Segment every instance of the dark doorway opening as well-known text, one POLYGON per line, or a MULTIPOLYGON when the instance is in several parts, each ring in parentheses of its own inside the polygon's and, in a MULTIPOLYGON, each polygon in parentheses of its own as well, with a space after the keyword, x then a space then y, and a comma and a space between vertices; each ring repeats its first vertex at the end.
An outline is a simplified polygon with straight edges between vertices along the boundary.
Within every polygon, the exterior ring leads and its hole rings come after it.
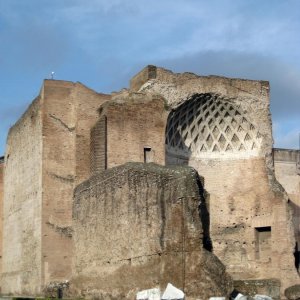
POLYGON ((144 163, 147 163, 152 162, 152 151, 151 147, 144 147, 144 163))
POLYGON ((271 226, 268 226, 264 227, 257 227, 255 228, 256 242, 256 258, 260 260, 266 261, 270 261, 271 259, 271 226))
POLYGON ((295 267, 299 273, 300 259, 300 252, 298 247, 298 243, 296 242, 294 254, 295 262, 295 267))

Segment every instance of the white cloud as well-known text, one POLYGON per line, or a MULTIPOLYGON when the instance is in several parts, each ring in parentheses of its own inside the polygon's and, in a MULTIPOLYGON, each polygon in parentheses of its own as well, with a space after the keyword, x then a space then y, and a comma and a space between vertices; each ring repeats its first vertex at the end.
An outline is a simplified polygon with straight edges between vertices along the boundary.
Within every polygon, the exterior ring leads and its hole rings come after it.
POLYGON ((36 0, 30 1, 37 4, 36 11, 21 6, 16 5, 19 1, 11 0, 0 6, 8 20, 12 19, 14 24, 21 23, 24 17, 36 19, 66 30, 69 36, 77 46, 95 59, 108 53, 133 61, 132 57, 138 58, 143 56, 148 59, 171 58, 201 51, 244 51, 276 55, 282 59, 293 59, 296 64, 300 61, 299 52, 294 50, 300 47, 300 36, 297 31, 300 26, 300 4, 295 1, 254 1, 249 2, 245 1, 215 0, 206 1, 180 0, 149 1, 145 0, 93 0, 55 1, 48 3, 46 9, 36 0))
MULTIPOLYGON (((10 0, 0 2, 0 62, 6 76, 10 72, 16 74, 28 74, 30 69, 37 68, 44 74, 52 70, 52 66, 61 67, 67 80, 74 77, 74 69, 79 70, 81 78, 77 79, 89 84, 90 76, 102 76, 102 82, 114 89, 122 83, 127 81, 134 71, 149 63, 160 64, 176 71, 191 71, 201 74, 212 74, 270 80, 272 96, 272 111, 275 121, 281 123, 290 119, 299 120, 300 104, 300 2, 296 0, 247 0, 163 0, 159 1, 139 0, 74 0, 68 1, 54 0, 50 1, 32 0, 28 1, 10 0)), ((289 129, 298 131, 299 126, 295 121, 289 129)), ((283 136, 276 134, 282 141, 283 136)))

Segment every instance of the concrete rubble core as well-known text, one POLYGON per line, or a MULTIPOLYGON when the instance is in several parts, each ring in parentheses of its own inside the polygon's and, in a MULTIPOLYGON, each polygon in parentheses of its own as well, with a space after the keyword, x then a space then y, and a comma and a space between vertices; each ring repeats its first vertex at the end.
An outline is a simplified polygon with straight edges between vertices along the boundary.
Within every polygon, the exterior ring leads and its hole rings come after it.
MULTIPOLYGON (((5 295, 24 296, 44 296, 55 291, 50 288, 63 286, 63 293, 84 293, 90 297, 100 294, 111 299, 126 292, 126 297, 140 290, 167 283, 166 278, 155 279, 149 275, 149 281, 139 274, 130 279, 144 282, 132 289, 118 277, 110 281, 104 280, 108 291, 100 291, 93 279, 99 275, 93 268, 107 255, 109 259, 101 267, 108 279, 121 265, 124 269, 133 270, 134 258, 148 251, 162 255, 146 258, 158 261, 169 268, 160 270, 157 274, 168 274, 169 269, 175 269, 179 261, 164 254, 165 237, 174 235, 170 248, 181 245, 181 235, 171 230, 157 240, 166 219, 157 217, 151 240, 138 226, 133 233, 146 242, 147 248, 135 241, 130 249, 121 233, 131 224, 124 216, 114 220, 112 216, 117 212, 113 205, 107 210, 111 195, 89 194, 85 198, 100 204, 94 209, 105 213, 103 219, 83 217, 84 212, 93 214, 82 199, 82 205, 74 210, 79 187, 98 178, 101 187, 101 178, 118 170, 129 168, 126 162, 155 163, 163 166, 189 166, 203 178, 202 186, 204 190, 205 206, 200 208, 200 217, 189 221, 192 228, 185 228, 190 234, 195 229, 193 240, 198 246, 189 253, 195 256, 190 266, 202 264, 209 269, 208 278, 212 278, 212 287, 218 280, 216 274, 228 274, 234 279, 234 288, 246 295, 260 294, 285 299, 284 291, 291 286, 299 284, 300 202, 300 151, 284 149, 273 149, 268 82, 211 76, 200 76, 190 73, 177 74, 155 66, 147 66, 132 78, 128 89, 109 95, 98 93, 79 83, 55 80, 45 80, 40 93, 8 133, 5 157, 0 159, 0 238, 1 242, 0 253, 1 293, 5 295), (86 284, 94 285, 98 288, 87 290, 75 282, 81 276, 86 284), (102 252, 87 246, 98 244, 102 252), (107 233, 100 240, 96 238, 102 231, 107 233), (83 243, 87 251, 77 252, 83 243), (87 223, 77 222, 79 214, 87 223), (98 227, 100 222, 110 224, 103 228, 98 227), (64 283, 71 279, 75 281, 66 287, 64 283), (120 244, 113 241, 114 236, 120 238, 120 244), (84 267, 81 263, 87 257, 86 264, 90 267, 84 267), (84 242, 77 237, 86 235, 84 242), (107 239, 108 245, 101 243, 107 239), (204 208, 208 211, 201 215, 204 208)), ((157 193, 163 189, 158 185, 150 187, 143 182, 134 191, 139 190, 142 199, 147 198, 143 193, 152 187, 157 193)), ((129 211, 134 216, 131 194, 126 191, 120 196, 127 204, 129 211)), ((185 284, 183 291, 195 295, 201 284, 185 284)), ((159 199, 154 198, 150 213, 161 211, 159 199)), ((123 179, 122 191, 126 186, 126 176, 122 173, 115 181, 123 179)), ((182 289, 183 280, 178 277, 172 283, 182 289)), ((226 275, 221 288, 225 291, 230 281, 226 275)), ((202 276, 193 269, 191 278, 202 276)), ((139 265, 148 264, 148 260, 140 258, 139 265)), ((106 178, 114 191, 113 183, 106 178)), ((219 293, 210 296, 227 296, 219 293)), ((161 199, 168 202, 165 194, 161 199)))
POLYGON ((203 248, 203 231, 202 222, 198 208, 200 203, 204 214, 205 204, 201 198, 201 187, 197 173, 190 168, 186 167, 169 168, 153 164, 135 163, 128 163, 102 172, 95 175, 76 188, 73 209, 75 257, 72 283, 74 296, 79 294, 89 298, 97 297, 101 298, 112 294, 114 298, 133 299, 139 290, 158 285, 162 291, 169 281, 177 287, 183 290, 189 299, 206 298, 218 294, 229 294, 232 289, 231 279, 227 274, 223 265, 214 255, 203 248), (91 240, 87 245, 86 240, 91 240))

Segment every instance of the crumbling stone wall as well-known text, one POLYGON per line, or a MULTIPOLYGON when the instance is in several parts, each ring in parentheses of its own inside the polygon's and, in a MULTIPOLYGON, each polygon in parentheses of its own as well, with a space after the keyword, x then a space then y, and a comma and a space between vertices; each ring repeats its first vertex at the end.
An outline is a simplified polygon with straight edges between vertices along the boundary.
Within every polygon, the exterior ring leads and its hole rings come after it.
POLYGON ((113 96, 112 101, 106 102, 100 109, 100 119, 92 130, 92 167, 94 172, 102 170, 123 164, 129 161, 138 162, 153 162, 165 165, 165 129, 167 118, 167 113, 165 101, 161 96, 149 95, 142 93, 128 93, 124 91, 113 96))
POLYGON ((47 290, 63 286, 72 273, 71 262, 75 254, 75 272, 73 293, 91 296, 108 293, 110 297, 130 297, 139 288, 148 288, 158 285, 162 287, 169 280, 192 296, 202 289, 206 297, 226 291, 227 281, 224 269, 218 260, 199 246, 199 232, 206 232, 204 238, 207 248, 211 240, 212 251, 224 262, 233 279, 280 279, 282 292, 287 286, 298 283, 299 277, 296 271, 294 255, 295 243, 292 213, 290 206, 294 201, 295 176, 289 177, 291 169, 281 162, 275 166, 278 178, 287 189, 291 200, 275 178, 273 165, 271 121, 269 110, 269 82, 234 79, 212 76, 203 77, 189 73, 177 74, 149 65, 131 80, 131 88, 112 95, 98 94, 79 83, 51 80, 45 81, 40 94, 9 132, 5 157, 5 169, 3 205, 3 250, 2 279, 3 293, 26 296, 38 296, 47 290), (193 166, 205 179, 205 187, 208 192, 207 204, 210 214, 210 228, 201 226, 201 222, 194 216, 196 201, 195 190, 184 180, 189 177, 191 184, 196 180, 190 173, 145 165, 129 165, 99 173, 105 169, 121 165, 128 161, 151 162, 193 166), (88 179, 76 189, 76 201, 73 207, 76 249, 73 253, 72 201, 74 187, 88 179), (182 194, 184 189, 193 191, 192 196, 182 194), (191 260, 200 262, 190 269, 191 260), (103 217, 97 218, 96 211, 103 217), (97 175, 89 179, 91 173, 97 175))
POLYGON ((197 173, 189 167, 180 167, 168 168, 153 164, 130 163, 99 173, 83 183, 76 188, 73 209, 74 233, 74 275, 71 284, 73 288, 73 296, 91 297, 101 299, 133 299, 138 290, 155 287, 165 288, 168 282, 172 282, 176 286, 184 290, 189 299, 207 299, 211 296, 224 296, 231 292, 231 282, 223 266, 215 256, 203 248, 203 225, 204 219, 200 219, 199 213, 205 214, 205 205, 202 188, 197 173))
MULTIPOLYGON (((203 113, 202 123, 214 119, 220 119, 218 116, 214 117, 215 113, 222 113, 225 109, 223 120, 226 126, 225 130, 229 124, 231 131, 234 127, 237 131, 243 120, 244 115, 246 125, 250 127, 259 132, 258 140, 262 137, 259 155, 267 158, 268 167, 272 167, 272 147, 271 120, 269 110, 269 83, 266 81, 259 81, 229 78, 214 76, 200 76, 190 73, 182 73, 176 74, 164 69, 153 66, 148 66, 130 80, 130 91, 147 92, 162 95, 166 100, 168 105, 174 109, 189 101, 190 108, 194 108, 194 111, 182 111, 183 115, 188 116, 193 115, 193 121, 196 118, 200 119, 199 114, 203 113), (229 113, 228 120, 231 123, 226 123, 226 113, 229 113), (208 120, 206 114, 209 113, 208 120), (203 108, 206 103, 207 107, 203 108), (193 106, 193 102, 197 105, 193 106)), ((209 124, 211 132, 217 124, 209 124)), ((238 142, 243 142, 238 134, 239 141, 238 142)), ((244 136, 248 132, 244 132, 244 136)), ((237 144, 241 147, 241 143, 237 144)))
POLYGON ((176 74, 169 71, 151 66, 144 69, 131 80, 131 90, 161 94, 173 109, 169 116, 166 132, 166 164, 185 164, 194 167, 205 179, 205 187, 209 194, 210 228, 213 251, 224 263, 234 279, 263 279, 274 277, 282 280, 282 293, 287 286, 300 280, 296 271, 293 253, 295 245, 291 214, 288 204, 288 197, 275 178, 273 169, 271 120, 269 110, 269 82, 234 79, 212 76, 199 76, 190 73, 176 74))
POLYGON ((273 299, 274 300, 280 300, 280 287, 281 283, 279 280, 273 279, 269 279, 267 280, 240 280, 234 281, 234 286, 235 290, 243 294, 243 295, 247 295, 251 297, 253 297, 256 295, 267 295, 273 299))
POLYGON ((4 184, 3 219, 2 294, 40 294, 41 290, 41 280, 42 268, 41 264, 42 256, 42 218, 41 214, 42 206, 42 135, 41 98, 37 97, 33 102, 26 112, 16 124, 10 129, 7 141, 4 171, 5 171, 4 184))
POLYGON ((70 278, 71 274, 72 250, 72 243, 71 239, 72 231, 72 200, 73 190, 76 184, 89 177, 90 171, 89 159, 90 155, 90 129, 96 121, 98 116, 97 109, 102 103, 109 99, 109 96, 98 94, 78 83, 48 80, 46 80, 42 91, 44 104, 43 109, 43 166, 42 170, 43 174, 43 208, 42 212, 43 218, 42 230, 43 234, 43 279, 44 285, 53 281, 63 281, 70 278))
POLYGON ((300 152, 299 150, 277 149, 273 149, 274 163, 275 173, 276 177, 288 194, 289 199, 289 203, 293 210, 293 220, 296 237, 297 247, 295 250, 298 258, 298 265, 300 261, 300 152))
POLYGON ((3 277, 4 288, 3 293, 8 294, 32 296, 41 295, 48 284, 55 282, 60 282, 70 278, 71 274, 72 248, 72 201, 74 185, 90 176, 90 129, 96 121, 98 116, 97 109, 101 104, 110 99, 110 96, 96 93, 81 84, 63 81, 45 80, 39 96, 16 124, 10 130, 7 143, 5 173, 4 212, 3 277))

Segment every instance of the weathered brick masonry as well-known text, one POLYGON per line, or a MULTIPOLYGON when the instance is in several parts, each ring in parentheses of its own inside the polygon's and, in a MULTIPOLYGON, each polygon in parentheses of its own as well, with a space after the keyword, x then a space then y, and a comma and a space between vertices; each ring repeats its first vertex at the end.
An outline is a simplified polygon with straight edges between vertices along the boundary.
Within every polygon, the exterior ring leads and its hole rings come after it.
POLYGON ((42 126, 41 97, 37 97, 32 103, 25 113, 14 126, 10 131, 8 135, 5 158, 5 165, 3 213, 3 247, 2 252, 3 256, 2 265, 2 292, 16 294, 39 294, 41 287, 42 265, 42 235, 41 231, 42 225, 42 189, 41 185, 42 181, 42 126))
POLYGON ((148 92, 162 95, 173 110, 170 113, 166 130, 166 164, 185 164, 194 167, 205 179, 205 188, 209 195, 209 208, 211 219, 210 232, 214 252, 226 266, 233 279, 256 279, 279 278, 282 284, 281 292, 292 283, 299 283, 299 277, 295 264, 294 251, 296 245, 290 204, 288 202, 288 196, 276 180, 274 174, 272 154, 272 135, 269 108, 269 82, 225 78, 213 76, 205 77, 189 73, 175 74, 169 71, 151 66, 144 69, 131 80, 131 89, 140 92, 148 92))
POLYGON ((4 197, 3 216, 3 253, 2 290, 4 294, 25 295, 43 295, 44 289, 50 282, 67 280, 71 277, 72 247, 72 197, 74 187, 80 182, 88 178, 90 174, 90 129, 98 117, 97 108, 111 96, 96 93, 81 84, 63 81, 45 80, 39 96, 34 101, 22 117, 10 130, 8 137, 5 159, 4 197))
POLYGON ((274 297, 284 296, 284 288, 300 282, 294 253, 299 245, 299 176, 294 164, 295 152, 275 152, 275 172, 283 187, 275 179, 272 148, 272 138, 268 82, 195 75, 190 73, 175 74, 165 69, 149 66, 132 78, 130 88, 111 95, 99 94, 78 83, 46 79, 39 95, 9 132, 4 163, 0 159, 0 205, 3 198, 2 228, 2 249, 2 293, 18 296, 43 296, 47 287, 69 280, 71 296, 132 297, 138 289, 165 285, 168 280, 184 289, 193 299, 201 294, 206 300, 210 289, 222 297, 221 292, 228 293, 230 282, 222 263, 234 280, 245 280, 236 283, 241 287, 250 282, 260 282, 267 290, 271 289, 274 297), (197 171, 203 177, 207 213, 204 221, 196 212, 196 202, 202 200, 195 195, 196 187, 191 189, 186 180, 194 182, 197 171), (177 170, 156 165, 126 164, 127 162, 154 163, 162 165, 187 165, 193 168, 177 170), (193 196, 180 194, 175 183, 177 179, 182 191, 191 191, 193 196), (183 231, 189 238, 185 245, 182 241, 183 231), (224 276, 224 281, 218 282, 217 277, 224 276), (200 265, 204 266, 205 273, 201 271, 200 265), (203 243, 211 252, 203 249, 203 243))
POLYGON ((154 96, 143 93, 133 93, 123 92, 113 96, 111 101, 105 103, 99 110, 99 119, 91 131, 91 169, 93 173, 123 164, 129 161, 136 162, 153 162, 165 165, 165 147, 164 143, 165 137, 165 130, 168 112, 165 101, 161 96, 155 95, 154 96))

